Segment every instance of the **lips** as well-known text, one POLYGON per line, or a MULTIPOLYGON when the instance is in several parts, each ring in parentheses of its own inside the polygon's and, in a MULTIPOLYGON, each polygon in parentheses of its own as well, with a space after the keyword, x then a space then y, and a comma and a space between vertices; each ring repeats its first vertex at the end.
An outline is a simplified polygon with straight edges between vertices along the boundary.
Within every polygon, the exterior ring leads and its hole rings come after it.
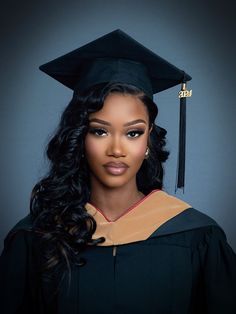
POLYGON ((127 168, 128 166, 127 164, 120 162, 109 162, 105 164, 104 167, 108 167, 121 168, 127 168))
POLYGON ((106 163, 104 166, 106 170, 109 174, 116 175, 122 175, 127 170, 128 166, 127 164, 119 162, 108 162, 110 163, 106 163))

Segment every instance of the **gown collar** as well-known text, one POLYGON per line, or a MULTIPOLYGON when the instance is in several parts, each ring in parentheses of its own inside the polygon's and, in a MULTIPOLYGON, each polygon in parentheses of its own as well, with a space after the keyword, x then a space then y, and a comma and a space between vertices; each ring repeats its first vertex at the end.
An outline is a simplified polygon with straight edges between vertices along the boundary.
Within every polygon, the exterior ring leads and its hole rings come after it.
POLYGON ((93 235, 93 239, 101 237, 105 237, 106 241, 100 244, 100 246, 119 245, 145 240, 151 236, 161 226, 174 217, 180 214, 191 206, 185 202, 175 197, 171 196, 165 192, 160 190, 154 190, 131 207, 120 217, 114 221, 110 221, 103 215, 101 210, 97 209, 94 205, 88 202, 85 206, 88 213, 93 216, 97 224, 96 232, 93 235))

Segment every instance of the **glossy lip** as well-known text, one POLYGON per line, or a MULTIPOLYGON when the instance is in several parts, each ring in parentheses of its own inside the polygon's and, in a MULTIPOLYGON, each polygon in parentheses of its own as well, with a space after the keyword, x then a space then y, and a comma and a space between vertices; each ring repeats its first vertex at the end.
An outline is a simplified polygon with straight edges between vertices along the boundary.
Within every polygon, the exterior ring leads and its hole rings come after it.
POLYGON ((127 168, 128 170, 128 165, 124 163, 120 162, 109 162, 104 165, 103 165, 107 172, 112 175, 121 175, 126 172, 127 168))
POLYGON ((120 168, 128 168, 128 165, 124 163, 120 162, 109 162, 103 165, 105 167, 120 168))

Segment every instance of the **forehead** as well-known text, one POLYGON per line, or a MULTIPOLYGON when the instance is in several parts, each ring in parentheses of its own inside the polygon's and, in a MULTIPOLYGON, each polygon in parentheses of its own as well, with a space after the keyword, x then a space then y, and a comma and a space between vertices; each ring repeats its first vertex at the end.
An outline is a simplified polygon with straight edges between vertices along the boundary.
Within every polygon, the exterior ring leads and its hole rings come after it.
POLYGON ((142 101, 136 96, 128 94, 112 93, 106 97, 102 109, 96 112, 90 114, 90 118, 97 117, 109 120, 117 120, 121 119, 127 121, 125 120, 137 119, 139 118, 148 121, 148 112, 146 107, 142 101))

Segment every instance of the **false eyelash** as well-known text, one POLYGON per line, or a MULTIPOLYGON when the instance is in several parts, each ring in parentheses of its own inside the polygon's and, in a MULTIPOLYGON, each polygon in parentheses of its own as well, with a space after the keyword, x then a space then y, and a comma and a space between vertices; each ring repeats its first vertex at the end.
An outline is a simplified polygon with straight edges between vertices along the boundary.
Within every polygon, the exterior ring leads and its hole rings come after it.
POLYGON ((132 137, 130 138, 135 138, 140 136, 140 135, 144 134, 144 131, 142 130, 132 130, 128 132, 127 133, 127 134, 131 133, 135 133, 139 135, 139 136, 132 137))
POLYGON ((98 135, 96 133, 99 131, 103 131, 105 134, 107 131, 101 128, 90 128, 89 131, 90 134, 93 134, 98 135))
MULTIPOLYGON (((89 131, 90 135, 91 134, 97 135, 97 134, 96 133, 100 131, 104 132, 103 134, 108 132, 105 129, 101 128, 90 128, 89 131)), ((142 130, 131 130, 127 132, 127 135, 131 133, 135 133, 139 135, 139 136, 130 137, 132 138, 136 138, 143 134, 144 134, 144 131, 142 130)), ((102 136, 100 135, 98 135, 98 136, 102 136)))

